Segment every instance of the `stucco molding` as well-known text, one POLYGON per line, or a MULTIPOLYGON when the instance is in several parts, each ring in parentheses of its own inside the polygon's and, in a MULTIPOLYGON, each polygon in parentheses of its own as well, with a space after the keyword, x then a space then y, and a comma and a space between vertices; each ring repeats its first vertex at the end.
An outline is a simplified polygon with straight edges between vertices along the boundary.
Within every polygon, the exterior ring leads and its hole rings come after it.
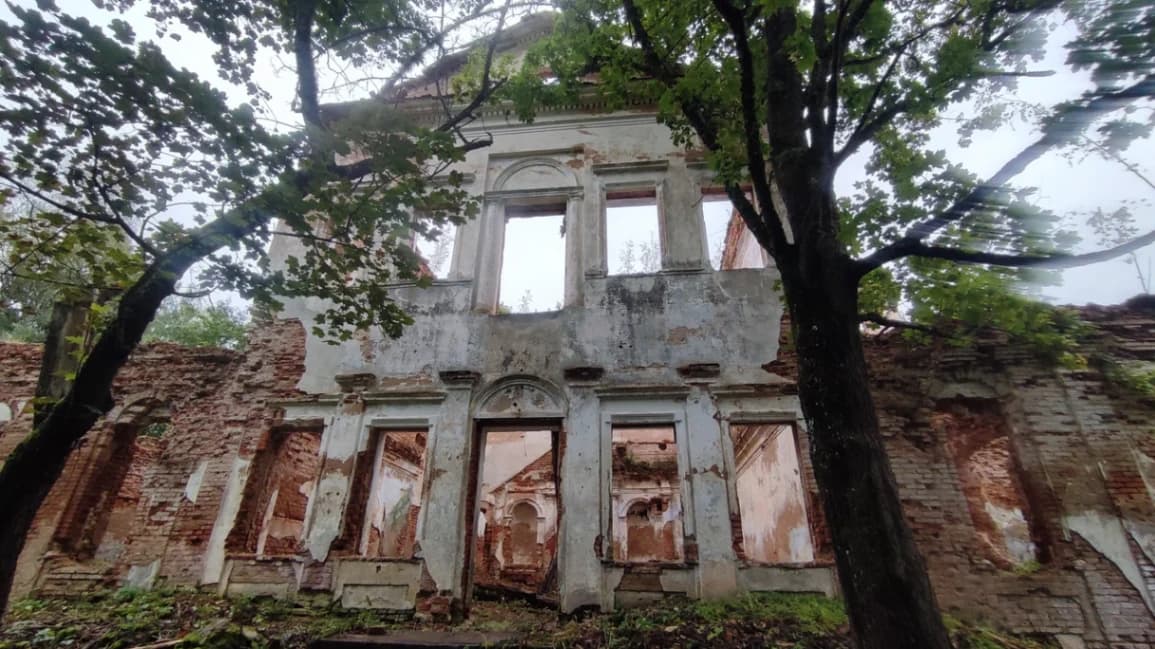
POLYGON ((549 381, 531 375, 512 375, 498 379, 478 393, 473 406, 474 417, 480 419, 529 418, 562 418, 566 416, 567 402, 562 391, 549 381))
POLYGON ((557 186, 561 188, 569 188, 580 187, 580 182, 572 170, 556 159, 549 157, 535 156, 518 160, 502 171, 494 182, 492 192, 506 192, 511 180, 515 179, 522 171, 535 167, 546 167, 552 169, 569 182, 557 186))

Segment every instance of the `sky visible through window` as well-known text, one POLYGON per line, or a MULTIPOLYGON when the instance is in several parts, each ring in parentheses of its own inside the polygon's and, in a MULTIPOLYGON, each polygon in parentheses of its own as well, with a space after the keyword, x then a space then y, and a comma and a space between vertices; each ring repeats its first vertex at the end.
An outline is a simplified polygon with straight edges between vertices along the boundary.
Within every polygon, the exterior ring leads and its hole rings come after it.
POLYGON ((415 239, 414 246, 419 255, 424 259, 429 270, 435 279, 446 279, 449 273, 454 245, 456 230, 455 226, 450 225, 445 227, 440 235, 435 237, 427 237, 419 234, 415 239))
POLYGON ((656 204, 643 204, 623 205, 608 201, 606 211, 606 228, 607 270, 609 275, 644 273, 657 273, 661 268, 661 250, 659 242, 659 218, 656 204))
POLYGON ((564 302, 565 254, 565 238, 562 232, 564 214, 507 218, 499 290, 499 312, 531 313, 560 310, 564 302))
POLYGON ((722 197, 715 197, 705 196, 702 203, 702 212, 704 220, 708 255, 710 266, 715 270, 719 270, 724 249, 727 230, 733 211, 732 202, 722 197))

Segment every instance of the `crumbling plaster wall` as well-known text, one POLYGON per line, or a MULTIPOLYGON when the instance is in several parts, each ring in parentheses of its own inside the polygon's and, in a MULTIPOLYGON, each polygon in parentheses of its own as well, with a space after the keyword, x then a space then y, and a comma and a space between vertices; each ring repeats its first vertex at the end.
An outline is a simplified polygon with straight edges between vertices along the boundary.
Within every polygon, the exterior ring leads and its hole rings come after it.
MULTIPOLYGON (((440 417, 453 423, 453 432, 439 431, 430 464, 429 506, 423 514, 422 558, 436 589, 461 597, 461 547, 447 540, 463 539, 468 481, 465 468, 476 443, 469 430, 470 402, 482 388, 509 375, 529 375, 560 388, 567 407, 557 415, 566 422, 561 501, 565 514, 559 548, 562 607, 568 611, 583 605, 611 606, 602 583, 603 559, 594 550, 606 527, 597 522, 603 499, 602 481, 582 479, 601 457, 602 398, 594 390, 616 386, 657 386, 650 394, 635 395, 634 411, 647 412, 662 389, 685 386, 679 368, 702 363, 717 364, 720 381, 741 384, 774 380, 760 366, 774 359, 782 308, 776 296, 777 273, 772 268, 717 272, 709 270, 699 202, 709 176, 701 166, 686 163, 685 152, 671 142, 668 130, 644 113, 618 113, 597 115, 545 115, 534 125, 511 124, 492 128, 494 145, 472 153, 459 168, 475 193, 486 198, 481 216, 458 229, 449 280, 435 281, 431 288, 398 287, 394 295, 415 318, 400 339, 390 340, 374 331, 335 347, 311 336, 306 341, 306 370, 298 386, 310 393, 335 394, 337 376, 367 373, 378 378, 373 390, 446 390, 438 375, 446 371, 476 372, 477 385, 462 388, 461 410, 440 409, 440 417), (545 195, 566 202, 566 271, 564 308, 554 313, 491 316, 496 297, 506 205, 545 195), (661 211, 663 273, 606 277, 602 199, 608 188, 653 188, 661 211), (600 378, 584 385, 566 372, 575 368, 595 368, 600 378)), ((684 467, 715 467, 714 472, 688 474, 699 486, 702 511, 726 501, 721 435, 709 393, 696 391, 676 406, 682 417, 693 417, 701 429, 686 438, 684 467)), ((731 592, 736 582, 731 545, 725 513, 714 536, 696 539, 701 575, 721 574, 707 592, 731 592)), ((301 319, 308 326, 325 305, 321 300, 289 300, 282 315, 301 319)), ((277 260, 293 253, 294 241, 282 237, 272 253, 277 260)), ((326 518, 320 527, 333 528, 340 508, 320 509, 326 518)))
MULTIPOLYGON (((205 559, 212 555, 212 531, 228 492, 233 467, 247 455, 262 431, 267 430, 276 412, 267 407, 268 399, 299 395, 294 386, 302 371, 303 331, 299 322, 285 321, 264 325, 253 332, 245 354, 216 349, 193 349, 162 343, 142 346, 117 377, 112 391, 116 407, 76 445, 66 467, 37 514, 20 559, 14 591, 18 596, 34 589, 73 592, 93 587, 127 582, 147 586, 159 580, 180 584, 203 583, 205 559), (91 474, 92 450, 106 443, 112 432, 112 424, 142 402, 164 403, 171 417, 160 453, 121 487, 121 494, 139 487, 141 495, 133 514, 117 513, 127 527, 116 532, 126 540, 113 564, 99 559, 79 561, 54 549, 52 538, 78 488, 91 474)), ((34 392, 40 354, 37 346, 0 342, 0 401, 7 403, 29 399, 34 392)), ((0 427, 0 458, 6 457, 31 428, 31 413, 27 411, 0 427)))
MULTIPOLYGON (((782 307, 775 297, 773 269, 709 272, 696 202, 705 178, 648 116, 618 113, 570 121, 554 115, 534 126, 497 127, 494 147, 473 153, 461 169, 487 201, 483 216, 461 228, 450 278, 427 289, 399 286, 396 293, 416 322, 396 341, 371 332, 334 348, 305 332, 324 302, 289 300, 281 320, 258 327, 245 354, 144 347, 117 380, 117 413, 135 399, 149 397, 168 403, 173 421, 163 452, 141 474, 142 492, 128 542, 114 566, 85 564, 52 553, 51 536, 92 454, 84 448, 111 429, 102 424, 81 444, 39 515, 21 562, 18 587, 74 589, 97 582, 216 584, 225 592, 285 595, 319 590, 349 606, 409 608, 422 601, 450 602, 464 598, 469 463, 477 448, 476 419, 540 418, 561 427, 559 586, 562 610, 620 605, 622 594, 720 596, 739 590, 835 591, 830 542, 814 479, 789 347, 778 346, 782 307), (608 553, 611 429, 615 424, 674 425, 679 453, 685 565, 647 572, 614 563, 608 553), (800 469, 815 562, 778 567, 743 561, 734 542, 735 476, 728 424, 797 422, 800 469), (272 426, 320 421, 321 468, 310 494, 301 555, 273 560, 226 551, 253 460, 272 426), (358 457, 370 450, 373 430, 382 426, 430 432, 414 559, 387 561, 363 558, 341 542, 358 457), (537 315, 491 315, 503 203, 541 194, 566 197, 567 267, 565 309, 537 315), (663 273, 606 278, 600 198, 606 187, 648 184, 657 188, 663 213, 663 273), (507 186, 520 160, 542 160, 537 180, 507 186), (498 407, 487 400, 498 387, 529 385, 498 407)), ((866 344, 877 407, 903 503, 944 608, 1020 630, 1081 638, 1090 647, 1155 647, 1151 601, 1155 586, 1155 449, 1151 404, 1113 387, 1098 370, 1062 371, 998 340, 969 348, 916 348, 885 336, 866 344), (989 400, 1005 418, 1038 546, 1039 565, 1015 573, 987 561, 943 427, 934 426, 936 403, 957 398, 989 400)), ((15 416, 0 425, 0 456, 6 455, 29 428, 20 404, 34 391, 38 347, 0 344, 0 400, 15 416)), ((1113 350, 1127 357, 1151 361, 1155 321, 1147 310, 1086 311, 1113 350)), ((291 240, 277 240, 274 257, 292 254, 291 240)))
MULTIPOLYGON (((906 512, 928 565, 940 604, 948 611, 983 617, 1012 630, 1079 637, 1090 647, 1155 647, 1155 622, 1150 605, 1153 568, 1144 544, 1155 516, 1155 505, 1143 479, 1142 458, 1153 451, 1153 404, 1110 382, 1097 370, 1062 370, 1032 356, 1029 352, 993 338, 969 349, 912 347, 891 340, 867 342, 873 390, 887 446, 906 512), (965 482, 953 460, 944 428, 935 424, 936 409, 943 399, 988 400, 1006 417, 1010 447, 1020 471, 1018 478, 1027 501, 1038 562, 1017 571, 998 567, 989 560, 989 547, 972 519, 965 482)), ((1116 309, 1107 315, 1092 308, 1083 312, 1100 323, 1102 343, 1113 354, 1146 355, 1155 336, 1155 320, 1150 312, 1116 309)))

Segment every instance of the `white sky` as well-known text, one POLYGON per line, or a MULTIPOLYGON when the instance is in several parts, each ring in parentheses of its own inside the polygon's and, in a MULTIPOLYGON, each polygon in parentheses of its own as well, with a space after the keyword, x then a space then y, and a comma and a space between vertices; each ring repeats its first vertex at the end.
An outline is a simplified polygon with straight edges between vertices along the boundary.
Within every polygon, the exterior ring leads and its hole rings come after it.
POLYGON ((565 255, 565 238, 562 232, 564 214, 536 216, 520 216, 507 219, 499 291, 499 303, 514 313, 540 312, 560 309, 564 301, 565 255))
MULTIPOLYGON (((1131 203, 1140 231, 1155 229, 1154 191, 1118 164, 1093 157, 1072 160, 1059 155, 1049 155, 1029 167, 1016 184, 1038 187, 1038 203, 1059 212, 1100 208, 1110 212, 1126 202, 1131 203)), ((505 256, 506 270, 522 264, 529 270, 522 278, 501 286, 501 301, 515 310, 527 290, 533 297, 533 310, 549 309, 562 300, 561 272, 556 267, 564 263, 558 226, 544 224, 545 218, 514 218, 506 240, 521 254, 505 256)), ((1059 303, 1115 303, 1141 292, 1132 267, 1119 259, 1065 272, 1063 286, 1044 288, 1044 295, 1059 303)), ((1038 136, 1027 124, 1009 122, 995 132, 978 132, 969 148, 960 147, 950 121, 933 134, 933 143, 981 176, 989 174, 1038 136)), ((1022 79, 1018 95, 1026 101, 1051 103, 1075 97, 1089 86, 1087 75, 1069 72, 1063 65, 1065 53, 1062 46, 1072 30, 1061 27, 1052 37, 1046 59, 1029 67, 1034 70, 1056 70, 1054 77, 1022 79)), ((273 97, 264 108, 266 119, 292 124, 298 121, 293 109, 295 75, 284 62, 267 55, 258 64, 258 80, 273 97)), ((210 56, 213 49, 204 37, 181 31, 181 41, 165 39, 160 45, 173 62, 209 79, 218 79, 210 56)), ((710 257, 716 257, 718 236, 724 236, 728 203, 703 204, 710 257)), ((648 241, 654 228, 643 213, 607 250, 607 261, 612 265, 620 256, 625 240, 648 241)), ((1134 142, 1125 157, 1149 178, 1155 179, 1155 147, 1150 137, 1134 142)), ((854 181, 862 178, 863 152, 845 164, 835 182, 840 196, 852 191, 854 181)), ((111 16, 83 0, 61 0, 60 7, 104 24, 111 16)), ((144 16, 146 7, 139 5, 122 18, 136 26, 139 40, 155 39, 151 24, 144 16)), ((217 84, 238 102, 244 99, 244 94, 222 82, 217 84)), ((1143 267, 1155 256, 1155 249, 1149 247, 1139 252, 1143 267)), ((1083 227, 1084 240, 1079 250, 1095 249, 1096 243, 1083 227)), ((965 113, 965 106, 946 110, 948 116, 965 113)), ((0 17, 10 18, 8 8, 0 4, 0 17)), ((32 0, 20 0, 17 5, 33 5, 32 0)), ((329 101, 347 97, 328 96, 329 101)))

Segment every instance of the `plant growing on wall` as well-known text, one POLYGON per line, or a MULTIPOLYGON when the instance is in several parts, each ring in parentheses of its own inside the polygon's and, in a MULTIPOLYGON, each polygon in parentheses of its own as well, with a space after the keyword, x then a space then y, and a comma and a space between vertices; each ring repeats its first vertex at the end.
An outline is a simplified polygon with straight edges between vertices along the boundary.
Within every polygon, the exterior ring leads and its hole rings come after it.
MULTIPOLYGON (((419 278, 420 259, 411 248, 412 233, 429 234, 471 216, 477 208, 446 167, 489 140, 464 138, 460 129, 500 81, 488 72, 511 2, 413 3, 405 1, 291 0, 287 2, 165 0, 146 4, 146 19, 111 18, 104 27, 46 0, 35 2, 11 6, 0 27, 0 198, 5 204, 22 197, 38 206, 0 221, 8 275, 28 281, 64 282, 99 303, 104 313, 70 383, 0 470, 0 606, 3 610, 26 530, 74 445, 111 406, 111 383, 182 276, 198 265, 202 289, 229 288, 269 305, 279 296, 319 296, 330 303, 317 328, 339 340, 370 326, 396 336, 409 318, 386 294, 389 280, 419 278), (442 113, 434 123, 420 125, 384 101, 362 102, 324 113, 321 98, 338 91, 346 98, 375 97, 382 84, 390 91, 429 57, 447 52, 462 29, 482 21, 491 36, 479 50, 480 79, 465 94, 430 97, 442 113), (291 61, 295 69, 297 120, 285 125, 268 108, 268 96, 255 72, 262 51, 291 61), (221 82, 215 85, 172 62, 157 41, 135 33, 143 23, 160 39, 199 39, 195 47, 210 53, 221 82), (274 229, 300 246, 284 268, 271 268, 266 246, 274 229), (60 266, 77 259, 84 263, 82 279, 61 275, 60 266)), ((134 0, 96 0, 97 9, 133 10, 134 0)))
POLYGON ((863 648, 945 648, 950 646, 925 569, 903 513, 868 386, 860 322, 897 324, 881 314, 903 302, 915 321, 946 317, 995 324, 1059 348, 1062 316, 1011 291, 1025 277, 1110 259, 1155 241, 1155 232, 1139 233, 1104 250, 1076 255, 1056 216, 1036 207, 1031 190, 1010 184, 1033 162, 1087 140, 1116 153, 1150 131, 1150 100, 1155 88, 1155 6, 1142 1, 885 3, 866 0, 802 3, 731 0, 564 0, 556 35, 528 58, 520 82, 506 87, 519 115, 530 119, 536 104, 589 91, 589 74, 596 73, 600 92, 619 106, 649 100, 681 145, 702 150, 746 226, 773 258, 781 276, 799 361, 799 395, 811 438, 812 459, 835 549, 837 567, 857 643, 863 648), (1012 118, 1030 120, 1038 137, 984 179, 933 147, 930 132, 949 118, 944 109, 964 101, 969 113, 958 122, 963 140, 1012 118), (1069 30, 1067 65, 1091 79, 1086 93, 1044 111, 1016 113, 1015 104, 1003 100, 1021 78, 1046 74, 1035 69, 1049 30, 1069 30), (851 196, 835 194, 835 174, 856 155, 866 173, 851 196), (549 68, 558 81, 542 84, 541 69, 549 68))

